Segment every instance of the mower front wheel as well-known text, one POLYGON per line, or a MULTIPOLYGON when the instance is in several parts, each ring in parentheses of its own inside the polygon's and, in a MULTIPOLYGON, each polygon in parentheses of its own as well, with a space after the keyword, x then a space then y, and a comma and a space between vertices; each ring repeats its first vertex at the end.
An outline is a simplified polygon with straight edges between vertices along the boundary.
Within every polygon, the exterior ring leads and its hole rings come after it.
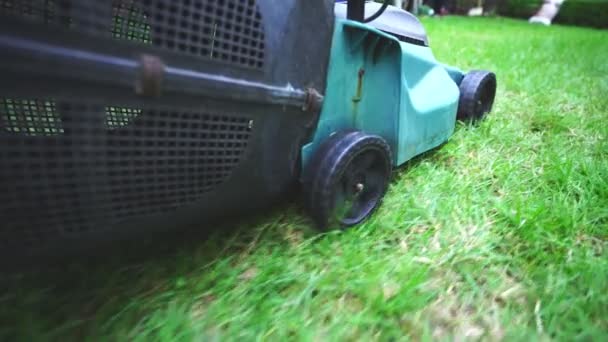
POLYGON ((382 137, 355 131, 335 133, 324 143, 319 148, 305 172, 304 194, 307 208, 316 225, 321 229, 350 227, 360 223, 369 217, 379 205, 388 187, 392 169, 392 160, 390 147, 382 137))
POLYGON ((457 115, 457 119, 466 122, 476 122, 481 120, 491 111, 495 97, 497 84, 495 74, 488 71, 475 70, 470 72, 465 75, 459 87, 460 91, 460 96, 457 115))

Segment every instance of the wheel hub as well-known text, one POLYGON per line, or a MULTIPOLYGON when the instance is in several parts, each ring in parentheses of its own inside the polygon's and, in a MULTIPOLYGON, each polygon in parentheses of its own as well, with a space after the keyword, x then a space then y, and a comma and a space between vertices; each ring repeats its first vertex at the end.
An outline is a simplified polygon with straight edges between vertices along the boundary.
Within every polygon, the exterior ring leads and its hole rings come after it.
POLYGON ((365 188, 365 185, 361 182, 355 184, 355 195, 357 195, 361 193, 365 188))

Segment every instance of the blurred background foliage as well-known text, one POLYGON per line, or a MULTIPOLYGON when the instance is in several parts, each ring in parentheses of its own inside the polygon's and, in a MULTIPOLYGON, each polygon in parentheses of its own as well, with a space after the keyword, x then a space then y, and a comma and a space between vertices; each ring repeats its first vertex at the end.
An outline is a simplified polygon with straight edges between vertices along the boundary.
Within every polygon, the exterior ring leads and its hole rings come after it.
MULTIPOLYGON (((527 19, 536 13, 544 0, 480 0, 448 0, 444 2, 450 13, 459 14, 466 14, 470 8, 478 7, 480 3, 484 8, 484 12, 489 15, 498 15, 517 18, 527 19)), ((562 5, 559 13, 553 22, 557 24, 584 26, 600 28, 608 28, 608 0, 566 0, 562 5)), ((424 4, 432 6, 434 0, 425 0, 424 4)), ((404 6, 407 6, 408 0, 403 0, 404 6)), ((378 2, 384 2, 381 0, 375 0, 378 2)))
MULTIPOLYGON (((566 0, 562 5, 558 15, 554 21, 557 24, 587 26, 601 28, 608 28, 608 0, 566 0)), ((494 12, 505 16, 521 18, 528 18, 535 13, 542 4, 542 0, 505 0, 495 4, 494 12)), ((471 1, 469 0, 455 0, 456 2, 461 1, 471 1)))

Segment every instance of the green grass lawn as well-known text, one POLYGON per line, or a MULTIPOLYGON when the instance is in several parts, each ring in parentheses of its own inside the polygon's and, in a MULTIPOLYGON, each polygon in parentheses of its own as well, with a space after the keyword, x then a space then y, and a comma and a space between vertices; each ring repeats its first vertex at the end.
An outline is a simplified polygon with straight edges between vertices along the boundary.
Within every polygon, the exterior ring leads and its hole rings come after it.
POLYGON ((397 172, 383 206, 369 222, 347 232, 314 233, 306 216, 295 206, 281 207, 263 217, 247 220, 231 233, 217 234, 208 239, 183 238, 175 242, 156 242, 159 253, 152 257, 126 260, 124 255, 109 256, 105 262, 76 261, 65 268, 11 276, 0 294, 0 340, 82 339, 127 340, 279 340, 374 339, 505 339, 608 340, 608 40, 608 32, 572 27, 542 27, 505 19, 453 18, 425 20, 435 55, 440 61, 467 69, 480 68, 496 71, 499 84, 497 102, 491 116, 479 127, 460 126, 446 145, 413 161, 397 172))

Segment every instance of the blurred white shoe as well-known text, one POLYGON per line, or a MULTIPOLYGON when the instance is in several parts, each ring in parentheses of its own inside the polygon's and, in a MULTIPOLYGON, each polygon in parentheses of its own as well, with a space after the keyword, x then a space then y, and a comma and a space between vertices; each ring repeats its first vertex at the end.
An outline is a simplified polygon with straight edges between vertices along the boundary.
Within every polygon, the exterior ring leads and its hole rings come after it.
POLYGON ((550 26, 552 21, 547 18, 538 16, 534 16, 529 19, 529 23, 544 24, 542 25, 550 26))
POLYGON ((565 0, 545 0, 544 2, 536 14, 529 19, 529 23, 539 23, 547 26, 551 25, 552 21, 558 13, 560 8, 562 4, 565 0))
POLYGON ((468 12, 468 16, 479 16, 483 15, 483 7, 473 7, 475 8, 471 8, 468 12))

